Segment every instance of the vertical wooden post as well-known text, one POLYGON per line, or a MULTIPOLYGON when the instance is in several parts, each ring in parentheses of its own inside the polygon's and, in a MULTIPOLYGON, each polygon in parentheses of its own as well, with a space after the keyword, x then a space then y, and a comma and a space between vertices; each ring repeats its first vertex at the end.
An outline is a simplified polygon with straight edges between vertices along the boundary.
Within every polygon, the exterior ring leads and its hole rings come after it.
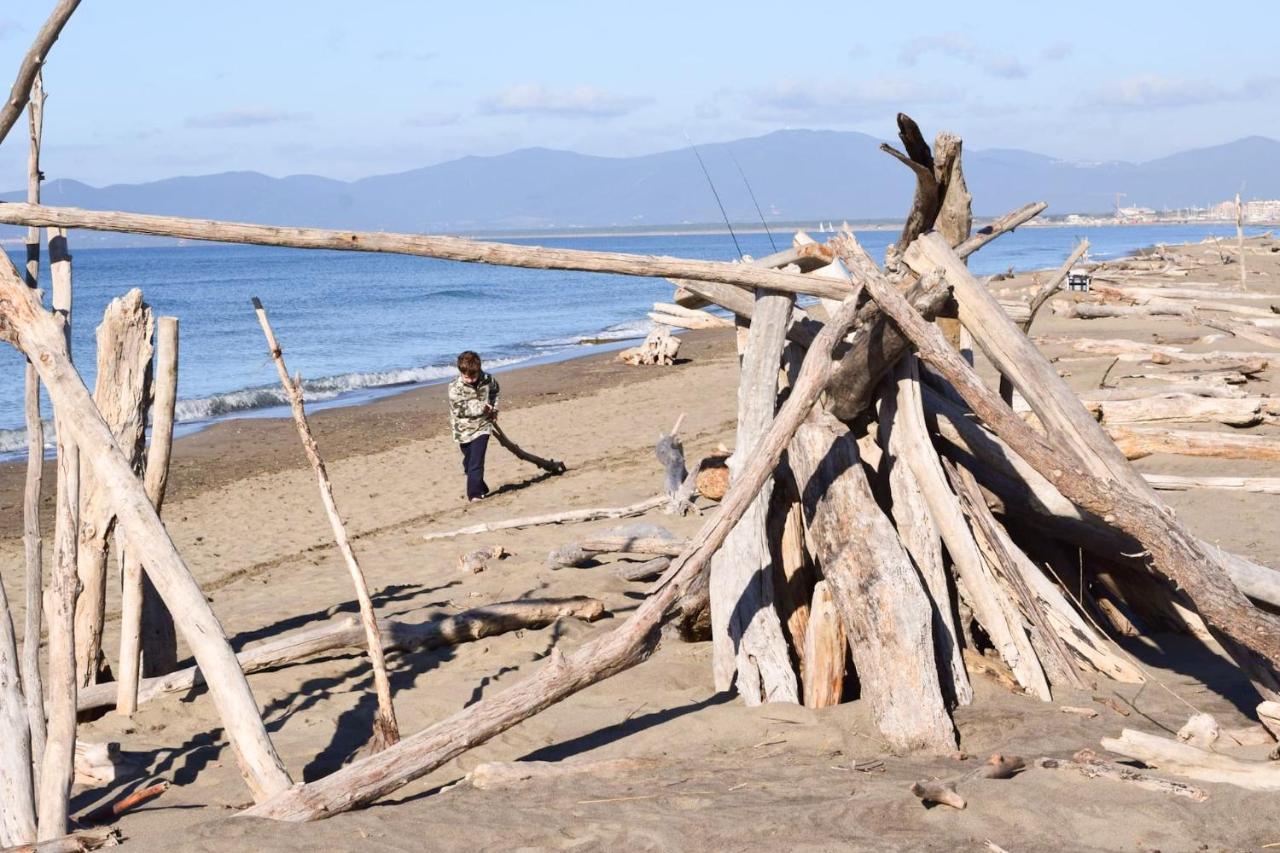
POLYGON ((0 582, 0 844, 7 848, 33 841, 36 833, 35 812, 29 728, 20 675, 16 639, 4 585, 0 582))
POLYGON ((350 544, 333 495, 331 483, 306 419, 300 382, 289 375, 279 346, 260 300, 255 296, 252 302, 285 391, 289 397, 295 422, 306 454, 316 474, 322 502, 330 521, 337 546, 347 565, 358 600, 372 667, 379 708, 374 728, 374 748, 379 749, 397 743, 400 739, 385 662, 382 640, 365 578, 350 544))
MULTIPOLYGON (((57 435, 57 498, 54 563, 45 606, 48 616, 47 737, 38 795, 38 840, 52 839, 66 834, 69 796, 73 775, 77 703, 74 639, 74 613, 78 582, 76 568, 79 519, 79 449, 55 411, 57 435)), ((66 355, 70 362, 72 303, 72 280, 71 257, 67 249, 65 228, 49 229, 49 254, 55 316, 61 319, 66 355)))
MULTIPOLYGON (((43 547, 40 517, 40 501, 43 483, 44 433, 40 405, 39 377, 34 367, 28 360, 25 370, 24 403, 28 450, 24 495, 25 602, 26 606, 22 653, 22 678, 29 719, 33 770, 37 785, 46 736, 46 725, 39 652, 43 613, 43 547)), ((41 178, 39 160, 43 121, 44 94, 41 75, 37 72, 28 106, 29 120, 28 195, 30 203, 39 203, 41 178)), ((26 282, 28 287, 38 290, 41 236, 39 227, 28 227, 26 248, 26 282)))
POLYGON ((1235 198, 1235 207, 1238 253, 1239 275, 1242 288, 1247 288, 1246 271, 1246 263, 1243 228, 1243 209, 1240 195, 1237 191, 1235 198))
MULTIPOLYGON (((179 320, 174 317, 160 317, 157 323, 153 390, 151 443, 147 455, 144 482, 147 494, 159 515, 161 510, 167 483, 171 455, 177 391, 179 340, 179 320)), ((129 717, 136 710, 138 685, 143 651, 142 632, 144 616, 167 621, 169 636, 173 633, 172 618, 160 600, 148 609, 147 580, 137 555, 125 552, 122 583, 121 640, 117 686, 117 712, 129 717)), ((151 586, 152 597, 158 598, 151 586)))

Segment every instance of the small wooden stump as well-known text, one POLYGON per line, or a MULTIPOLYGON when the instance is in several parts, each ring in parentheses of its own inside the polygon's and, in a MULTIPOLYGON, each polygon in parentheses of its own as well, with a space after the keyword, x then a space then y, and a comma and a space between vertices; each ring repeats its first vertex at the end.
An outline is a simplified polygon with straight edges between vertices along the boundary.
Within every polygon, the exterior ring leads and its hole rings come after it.
POLYGON ((486 569, 490 560, 500 560, 510 555, 501 544, 475 550, 459 556, 457 563, 459 571, 472 574, 478 574, 486 569))
POLYGON ((673 365, 680 346, 679 339, 671 335, 666 326, 657 326, 650 332, 641 345, 621 351, 616 358, 619 362, 635 366, 650 365, 668 366, 673 365))

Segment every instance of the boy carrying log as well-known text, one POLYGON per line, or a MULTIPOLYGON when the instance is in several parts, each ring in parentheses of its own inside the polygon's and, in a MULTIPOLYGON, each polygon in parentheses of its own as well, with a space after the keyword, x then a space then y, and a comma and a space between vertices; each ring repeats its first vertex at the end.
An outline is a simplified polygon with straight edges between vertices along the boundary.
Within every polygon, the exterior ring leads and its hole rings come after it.
POLYGON ((452 433, 462 452, 464 469, 467 478, 466 497, 471 502, 478 502, 488 495, 489 489, 484 480, 484 465, 491 424, 497 420, 499 385, 496 379, 482 370, 481 359, 476 352, 468 350, 461 353, 457 360, 459 376, 450 383, 448 390, 452 433))

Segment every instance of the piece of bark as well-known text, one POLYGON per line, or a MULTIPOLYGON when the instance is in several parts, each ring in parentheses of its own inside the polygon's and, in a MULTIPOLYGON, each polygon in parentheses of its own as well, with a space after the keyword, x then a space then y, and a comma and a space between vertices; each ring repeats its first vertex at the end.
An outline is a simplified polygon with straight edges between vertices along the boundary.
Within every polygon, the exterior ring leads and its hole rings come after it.
POLYGON ((1096 758, 1091 750, 1080 750, 1072 760, 1053 758, 1039 758, 1034 766, 1040 769, 1073 770, 1088 779, 1104 779, 1131 784, 1142 789, 1184 798, 1197 802, 1204 802, 1210 797, 1207 791, 1179 782, 1160 779, 1123 765, 1102 761, 1096 758))
MULTIPOLYGON (((742 519, 728 535, 723 546, 712 559, 709 582, 713 677, 717 690, 726 691, 734 684, 748 706, 769 702, 799 702, 801 698, 787 643, 774 604, 770 551, 766 537, 768 509, 772 492, 772 480, 765 483, 742 519)), ((756 307, 740 369, 735 450, 729 461, 730 489, 749 463, 775 415, 779 373, 787 324, 795 301, 792 296, 763 291, 756 295, 756 307)))
MULTIPOLYGON (((125 546, 139 556, 184 633, 187 644, 208 675, 215 704, 246 781, 255 797, 265 797, 292 784, 267 734, 256 703, 215 615, 157 516, 144 490, 68 357, 62 330, 54 317, 44 312, 14 271, 0 268, 0 326, 11 331, 9 338, 36 364, 54 407, 61 434, 77 444, 83 462, 109 490, 113 512, 119 518, 125 546)), ((49 744, 41 783, 48 786, 49 744)), ((50 621, 50 661, 54 660, 52 640, 56 633, 50 621)), ((56 241, 50 241, 56 281, 56 241)), ((69 775, 71 762, 69 743, 64 761, 69 775)), ((74 720, 74 693, 71 697, 70 712, 74 720)), ((51 711, 50 742, 54 738, 51 711)), ((74 590, 75 577, 68 580, 74 590)))
POLYGON ((522 461, 532 464, 553 475, 564 474, 567 470, 567 466, 562 462, 557 460, 544 458, 523 449, 508 437, 503 429, 494 420, 489 423, 490 433, 502 447, 522 461))
POLYGON ((1280 791, 1280 764, 1269 761, 1248 761, 1210 752, 1176 740, 1125 728, 1119 738, 1102 738, 1103 748, 1167 772, 1203 781, 1231 784, 1250 790, 1263 791, 1280 791))
POLYGON ((555 524, 622 518, 639 515, 663 505, 669 500, 664 493, 624 507, 574 510, 478 524, 449 531, 424 534, 422 538, 429 541, 465 535, 472 535, 508 529, 514 529, 555 524))
MULTIPOLYGON (((117 712, 128 717, 136 710, 137 681, 143 674, 154 675, 170 671, 176 663, 176 635, 172 617, 135 556, 125 553, 123 560, 124 568, 121 595, 121 637, 119 662, 117 712)), ((162 317, 157 320, 155 363, 153 387, 151 442, 146 454, 144 487, 158 515, 161 511, 168 479, 174 429, 178 374, 179 320, 174 317, 162 317)))
MULTIPOLYGON (((541 628, 561 618, 577 618, 592 622, 605 614, 604 605, 599 601, 586 596, 501 602, 418 623, 382 618, 378 623, 387 649, 431 649, 473 641, 516 630, 541 628)), ((323 653, 363 645, 365 636, 363 629, 352 616, 336 622, 279 637, 244 650, 237 657, 243 672, 250 673, 295 662, 323 653)), ((165 694, 186 691, 205 682, 200 669, 194 666, 159 677, 143 679, 139 689, 139 704, 165 694)), ((81 710, 87 710, 114 702, 114 684, 87 687, 80 696, 81 710)))
POLYGON ((926 257, 947 267, 948 280, 963 288, 961 319, 1000 368, 1034 407, 1054 439, 1053 445, 1036 433, 986 388, 967 365, 881 276, 866 276, 864 280, 873 297, 915 344, 922 356, 947 377, 969 404, 1013 449, 1055 485, 1062 494, 1135 538, 1150 552, 1154 568, 1186 592, 1200 614, 1222 640, 1229 653, 1260 687, 1270 693, 1280 686, 1275 674, 1280 665, 1280 618, 1255 608, 1231 581, 1220 558, 1205 549, 1185 529, 1083 409, 1070 390, 1032 343, 991 305, 990 296, 935 235, 926 235, 915 242, 929 247, 927 253, 914 255, 914 262, 921 265, 926 257))
POLYGON ((793 435, 831 381, 834 351, 856 322, 858 293, 851 294, 815 339, 789 395, 757 449, 750 465, 694 540, 695 547, 675 561, 658 585, 621 626, 567 654, 556 652, 533 676, 502 692, 484 698, 443 721, 378 754, 358 760, 327 777, 277 795, 273 800, 241 814, 293 821, 315 820, 365 805, 434 770, 450 760, 581 689, 640 662, 654 649, 662 622, 683 612, 687 594, 707 568, 710 559, 773 473, 793 435))
POLYGON ((844 630, 829 586, 826 581, 818 581, 814 587, 812 603, 809 609, 805 632, 803 636, 802 677, 804 705, 811 708, 823 708, 839 704, 843 693, 845 662, 847 645, 844 630))
POLYGON ((942 694, 932 636, 933 608, 913 565, 889 519, 880 512, 858 458, 857 444, 831 415, 814 413, 796 433, 787 455, 802 491, 809 541, 834 596, 845 629, 863 697, 869 701, 876 724, 891 748, 901 752, 919 750, 943 753, 956 749, 955 731, 942 694))

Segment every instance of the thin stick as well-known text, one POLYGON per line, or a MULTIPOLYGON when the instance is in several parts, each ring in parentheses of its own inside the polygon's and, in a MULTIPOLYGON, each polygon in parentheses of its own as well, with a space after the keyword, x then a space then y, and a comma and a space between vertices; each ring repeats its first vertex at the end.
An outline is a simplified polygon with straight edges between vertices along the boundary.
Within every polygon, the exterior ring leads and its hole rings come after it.
POLYGON ((106 823, 112 822, 125 812, 160 796, 170 788, 172 783, 166 779, 137 790, 111 803, 104 805, 85 816, 83 820, 91 824, 106 823))
MULTIPOLYGON (((176 317, 161 317, 157 323, 152 413, 152 438, 147 454, 144 482, 147 494, 158 514, 161 510, 167 485, 175 418, 178 370, 179 322, 176 317)), ((145 580, 140 560, 131 553, 125 553, 122 585, 120 667, 118 682, 117 713, 130 717, 137 708, 137 693, 141 667, 145 580)))
MULTIPOLYGON (((1071 269, 1089 248, 1089 241, 1083 238, 1073 252, 1054 274, 1034 295, 1029 304, 1028 318, 1019 325, 1024 334, 1028 333, 1038 311, 1058 289, 1069 274, 1071 269)), ((1001 375, 999 386, 1000 397, 1007 402, 1011 402, 1014 389, 1012 382, 1008 377, 1001 375)))
POLYGON ((304 450, 316 475, 322 502, 330 522, 337 546, 347 565, 359 604, 362 623, 365 631, 379 707, 378 715, 374 725, 374 746, 378 749, 395 744, 400 739, 386 667, 381 636, 366 580, 348 540, 346 530, 337 508, 329 478, 306 418, 300 381, 290 377, 280 348, 261 302, 254 296, 252 302, 283 386, 290 399, 293 416, 304 450))
POLYGON ((500 445, 521 460, 534 465, 554 475, 562 474, 568 469, 564 462, 552 459, 546 459, 524 450, 508 437, 495 421, 490 421, 489 426, 490 432, 500 445))
POLYGON ((1235 212, 1237 236, 1239 274, 1241 287, 1247 290, 1246 269, 1246 261, 1244 245, 1243 220, 1243 209, 1239 192, 1235 196, 1235 212))
POLYGON ((80 0, 60 0, 45 23, 40 29, 22 61, 8 99, 0 111, 0 142, 2 142, 17 121, 31 96, 33 85, 49 51, 66 23, 79 4, 80 0))
MULTIPOLYGON (((39 504, 42 491, 44 448, 44 431, 41 413, 39 376, 28 359, 25 369, 25 394, 24 405, 28 444, 28 453, 24 494, 24 511, 25 593, 26 606, 22 656, 22 681, 29 717, 34 784, 38 787, 46 737, 46 724, 39 654, 43 615, 43 546, 39 504)), ((45 97, 41 75, 37 74, 33 83, 29 106, 28 202, 39 203, 41 178, 39 163, 45 97)), ((26 252, 26 282, 28 287, 38 290, 40 255, 40 229, 33 227, 28 229, 26 252)))
POLYGON ((639 515, 665 504, 670 500, 670 495, 662 494, 644 500, 637 503, 621 507, 572 510, 557 513, 538 515, 472 525, 452 530, 424 534, 423 539, 429 541, 503 530, 564 523, 584 522, 597 520, 623 518, 639 515))

